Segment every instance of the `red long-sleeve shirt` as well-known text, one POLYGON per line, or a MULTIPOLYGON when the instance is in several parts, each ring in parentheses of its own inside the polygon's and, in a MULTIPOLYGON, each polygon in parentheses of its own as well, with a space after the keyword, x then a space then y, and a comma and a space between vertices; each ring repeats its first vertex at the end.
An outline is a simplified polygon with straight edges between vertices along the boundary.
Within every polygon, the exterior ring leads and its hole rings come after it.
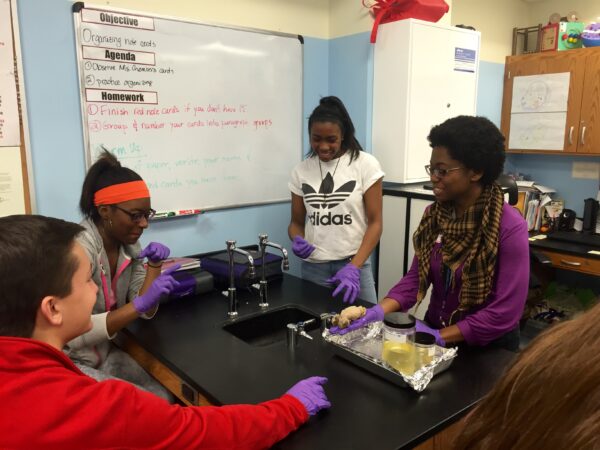
POLYGON ((309 418, 304 406, 293 396, 285 395, 278 399, 255 405, 235 405, 219 407, 183 407, 169 404, 160 398, 140 390, 128 383, 114 380, 99 382, 83 374, 63 353, 38 340, 0 336, 0 448, 5 449, 118 449, 252 449, 267 448, 297 428, 309 418))

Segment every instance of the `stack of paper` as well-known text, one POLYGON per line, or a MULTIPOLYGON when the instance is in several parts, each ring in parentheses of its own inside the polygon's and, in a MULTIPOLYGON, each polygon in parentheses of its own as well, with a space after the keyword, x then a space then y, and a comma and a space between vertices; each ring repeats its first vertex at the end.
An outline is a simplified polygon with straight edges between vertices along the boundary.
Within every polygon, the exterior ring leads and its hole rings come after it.
POLYGON ((180 264, 181 266, 177 271, 187 270, 201 267, 200 259, 196 258, 182 257, 173 257, 163 261, 162 270, 163 272, 169 268, 176 264, 180 264))
MULTIPOLYGON (((521 213, 527 222, 529 231, 535 230, 539 230, 542 225, 550 222, 552 216, 546 207, 552 203, 551 193, 557 192, 552 188, 537 184, 533 181, 515 181, 519 187, 518 203, 515 206, 521 213)), ((562 211, 562 202, 560 208, 562 211)))

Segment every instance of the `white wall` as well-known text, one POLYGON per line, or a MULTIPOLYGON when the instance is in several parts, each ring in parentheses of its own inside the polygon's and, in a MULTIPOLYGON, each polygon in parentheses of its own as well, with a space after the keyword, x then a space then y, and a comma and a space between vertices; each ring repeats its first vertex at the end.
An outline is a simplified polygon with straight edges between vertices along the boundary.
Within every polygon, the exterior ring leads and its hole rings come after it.
POLYGON ((569 0, 568 2, 564 0, 545 0, 534 3, 530 3, 530 16, 533 24, 539 23, 546 24, 550 15, 555 12, 559 13, 561 16, 565 16, 571 11, 577 11, 580 20, 587 24, 593 22, 600 22, 600 1, 596 0, 569 0))
POLYGON ((329 2, 325 0, 113 0, 94 3, 112 7, 151 12, 155 14, 177 16, 207 22, 216 22, 233 26, 238 26, 305 35, 312 37, 323 38, 329 38, 329 2))
MULTIPOLYGON (((222 0, 216 1, 198 0, 112 0, 97 3, 115 7, 190 18, 196 20, 291 33, 326 39, 350 35, 370 31, 374 20, 360 0, 222 0)), ((527 2, 519 0, 446 0, 451 10, 441 19, 439 23, 472 25, 482 33, 481 59, 485 61, 503 63, 505 57, 511 53, 513 28, 545 23, 552 12, 566 13, 571 10, 577 10, 584 21, 600 21, 600 0, 572 0, 565 6, 565 0, 544 0, 536 2, 527 2)))
MULTIPOLYGON (((333 38, 371 31, 373 23, 373 19, 367 8, 363 7, 361 0, 329 0, 329 37, 333 38)), ((445 0, 450 7, 449 12, 440 19, 439 23, 450 24, 450 16, 452 12, 452 3, 458 0, 445 0)), ((368 0, 364 2, 368 5, 368 0)))
POLYGON ((520 27, 531 26, 530 13, 531 4, 526 3, 522 0, 453 0, 452 19, 452 25, 462 24, 472 26, 481 32, 481 60, 489 62, 504 63, 506 56, 511 54, 512 46, 512 31, 514 27, 520 27))

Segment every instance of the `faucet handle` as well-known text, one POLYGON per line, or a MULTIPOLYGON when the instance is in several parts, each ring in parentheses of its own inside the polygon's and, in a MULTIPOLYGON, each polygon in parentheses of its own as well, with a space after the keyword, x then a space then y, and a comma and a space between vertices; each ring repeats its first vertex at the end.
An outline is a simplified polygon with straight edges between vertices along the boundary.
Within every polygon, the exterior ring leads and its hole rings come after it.
POLYGON ((311 340, 313 340, 313 337, 308 334, 303 330, 301 330, 300 329, 299 334, 302 336, 311 340))
POLYGON ((297 330, 298 334, 302 336, 311 340, 313 340, 312 336, 310 336, 307 332, 306 334, 305 327, 308 325, 310 325, 316 322, 315 319, 311 319, 309 320, 308 320, 297 323, 297 330))
POLYGON ((302 336, 311 340, 314 338, 308 334, 304 329, 306 325, 315 321, 312 319, 307 321, 295 323, 287 323, 287 341, 288 349, 293 350, 298 344, 298 336, 302 336))

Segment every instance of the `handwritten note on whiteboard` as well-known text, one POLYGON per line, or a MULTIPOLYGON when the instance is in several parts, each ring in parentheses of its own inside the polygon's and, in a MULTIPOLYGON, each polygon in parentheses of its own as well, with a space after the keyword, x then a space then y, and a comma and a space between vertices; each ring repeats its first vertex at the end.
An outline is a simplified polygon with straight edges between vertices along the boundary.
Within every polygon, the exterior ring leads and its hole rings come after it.
POLYGON ((114 153, 123 164, 139 173, 149 185, 153 208, 162 212, 193 208, 202 210, 290 200, 287 184, 289 175, 302 156, 302 45, 298 36, 280 35, 219 27, 181 20, 92 8, 85 6, 75 17, 84 123, 89 163, 95 160, 102 146, 114 153))
POLYGON ((0 0, 0 146, 20 146, 20 131, 17 101, 17 85, 14 68, 13 41, 11 23, 11 12, 9 0, 0 0))

